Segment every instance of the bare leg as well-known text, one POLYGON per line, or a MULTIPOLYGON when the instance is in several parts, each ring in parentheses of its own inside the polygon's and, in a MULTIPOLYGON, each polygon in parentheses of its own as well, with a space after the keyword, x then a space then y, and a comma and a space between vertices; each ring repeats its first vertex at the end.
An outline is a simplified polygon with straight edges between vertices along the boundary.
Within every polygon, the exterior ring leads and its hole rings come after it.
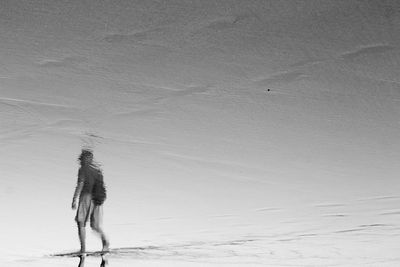
POLYGON ((90 225, 93 230, 99 235, 102 241, 103 248, 101 249, 104 251, 108 251, 109 249, 109 243, 108 239, 105 234, 101 226, 102 224, 102 206, 95 205, 95 206, 90 218, 90 225))
POLYGON ((102 241, 103 249, 101 250, 105 251, 109 250, 109 242, 102 228, 98 225, 91 225, 92 229, 99 235, 102 241))
POLYGON ((79 252, 83 253, 86 252, 86 244, 85 242, 86 238, 86 234, 85 227, 82 223, 78 223, 78 231, 80 242, 81 247, 81 251, 79 252))

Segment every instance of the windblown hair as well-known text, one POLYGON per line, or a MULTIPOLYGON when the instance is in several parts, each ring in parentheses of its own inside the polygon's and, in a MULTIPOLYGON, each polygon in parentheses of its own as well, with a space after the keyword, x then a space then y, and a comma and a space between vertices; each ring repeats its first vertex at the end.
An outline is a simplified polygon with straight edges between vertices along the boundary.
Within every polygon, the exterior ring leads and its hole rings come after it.
POLYGON ((78 158, 78 162, 79 162, 81 166, 84 165, 85 158, 89 156, 92 156, 93 158, 93 152, 91 150, 87 149, 82 149, 81 153, 78 158))
MULTIPOLYGON (((85 163, 85 159, 87 156, 91 156, 93 158, 93 151, 90 149, 85 148, 83 149, 82 149, 81 153, 78 158, 78 161, 82 167, 85 163)), ((89 165, 101 171, 101 164, 100 164, 93 159, 92 159, 92 163, 89 165)))

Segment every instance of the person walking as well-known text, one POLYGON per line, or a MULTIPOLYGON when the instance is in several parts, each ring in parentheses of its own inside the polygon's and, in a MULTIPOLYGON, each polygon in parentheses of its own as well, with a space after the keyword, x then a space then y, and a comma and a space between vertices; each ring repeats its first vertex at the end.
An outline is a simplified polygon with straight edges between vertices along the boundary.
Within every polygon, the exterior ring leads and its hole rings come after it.
POLYGON ((72 204, 72 208, 73 210, 77 209, 75 220, 77 224, 82 256, 86 251, 86 224, 90 219, 90 226, 100 236, 102 243, 102 251, 109 251, 109 241, 104 232, 101 225, 103 212, 102 205, 105 199, 105 190, 102 172, 100 168, 94 163, 92 150, 83 149, 79 157, 80 169, 79 168, 77 183, 73 197, 72 204), (78 206, 77 203, 77 199, 79 198, 78 206))

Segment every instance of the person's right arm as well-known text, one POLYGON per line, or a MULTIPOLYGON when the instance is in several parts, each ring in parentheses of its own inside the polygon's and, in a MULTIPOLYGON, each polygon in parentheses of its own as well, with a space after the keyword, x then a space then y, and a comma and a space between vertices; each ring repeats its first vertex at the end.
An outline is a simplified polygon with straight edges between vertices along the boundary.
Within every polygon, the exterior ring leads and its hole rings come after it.
POLYGON ((73 197, 72 204, 72 209, 76 209, 76 204, 78 197, 80 194, 82 190, 84 182, 84 178, 80 168, 78 175, 77 183, 73 197))

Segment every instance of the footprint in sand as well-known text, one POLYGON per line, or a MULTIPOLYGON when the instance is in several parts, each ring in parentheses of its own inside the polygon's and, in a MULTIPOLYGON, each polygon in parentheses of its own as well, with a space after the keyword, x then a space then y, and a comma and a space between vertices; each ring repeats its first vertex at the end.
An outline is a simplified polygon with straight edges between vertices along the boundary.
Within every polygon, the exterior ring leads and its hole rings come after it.
POLYGON ((270 85, 285 84, 291 83, 304 78, 308 77, 305 73, 298 71, 287 71, 289 72, 285 72, 274 74, 266 78, 262 78, 255 81, 255 85, 265 87, 270 85))
POLYGON ((241 14, 243 15, 238 15, 230 16, 219 18, 215 20, 209 22, 207 26, 205 28, 211 29, 216 31, 228 29, 233 28, 237 26, 242 22, 251 17, 249 15, 241 14))
POLYGON ((161 36, 167 34, 167 29, 156 28, 154 29, 150 29, 139 31, 132 33, 110 33, 105 35, 101 40, 111 44, 126 44, 153 45, 157 45, 162 46, 162 44, 156 41, 161 36))

